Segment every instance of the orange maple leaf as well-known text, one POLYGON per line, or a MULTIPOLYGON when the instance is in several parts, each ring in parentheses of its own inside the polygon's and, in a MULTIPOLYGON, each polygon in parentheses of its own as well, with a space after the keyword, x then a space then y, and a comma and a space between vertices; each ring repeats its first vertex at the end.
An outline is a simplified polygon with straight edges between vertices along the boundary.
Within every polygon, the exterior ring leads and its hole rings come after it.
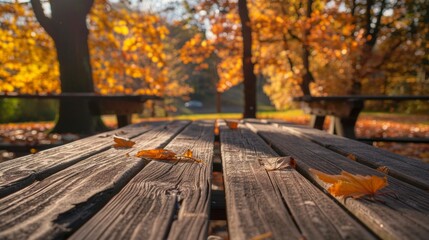
POLYGON ((133 147, 134 144, 135 146, 135 142, 130 140, 129 139, 116 136, 114 136, 113 139, 115 143, 113 146, 113 147, 118 148, 129 148, 133 147))
POLYGON ((340 175, 330 175, 314 169, 309 169, 309 171, 317 176, 321 180, 326 183, 333 184, 327 190, 334 196, 338 196, 358 198, 368 195, 375 196, 378 191, 388 185, 387 181, 387 177, 380 177, 372 175, 367 175, 365 176, 356 174, 352 174, 343 170, 340 175))
POLYGON ((143 150, 139 151, 136 155, 136 157, 146 158, 150 158, 158 160, 176 160, 176 153, 175 153, 172 151, 164 149, 151 149, 149 150, 143 150))
POLYGON ((203 163, 203 161, 199 159, 194 158, 192 150, 188 149, 183 155, 178 155, 174 152, 170 150, 162 149, 151 149, 149 150, 143 150, 139 151, 136 155, 136 157, 146 158, 150 158, 156 160, 172 160, 181 161, 179 160, 186 161, 193 161, 199 163, 203 163))

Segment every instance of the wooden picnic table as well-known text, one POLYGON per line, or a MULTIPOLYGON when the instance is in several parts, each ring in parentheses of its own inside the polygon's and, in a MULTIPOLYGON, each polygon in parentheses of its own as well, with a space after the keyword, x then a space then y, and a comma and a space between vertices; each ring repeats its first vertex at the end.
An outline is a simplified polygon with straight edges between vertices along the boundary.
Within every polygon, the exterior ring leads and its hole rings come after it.
MULTIPOLYGON (((343 136, 348 138, 357 139, 355 135, 355 126, 359 116, 363 109, 366 101, 393 101, 397 102, 402 101, 425 101, 429 102, 429 96, 406 95, 400 96, 391 96, 381 95, 377 96, 367 95, 347 95, 343 96, 303 96, 293 98, 293 101, 300 102, 301 106, 305 113, 311 114, 310 126, 314 128, 323 129, 326 116, 332 116, 328 132, 332 134, 343 136)), ((429 143, 429 139, 391 138, 371 138, 366 139, 358 139, 366 142, 377 141, 406 142, 429 143)))
POLYGON ((39 99, 41 100, 46 99, 67 100, 86 99, 90 101, 90 108, 92 113, 97 115, 108 114, 115 114, 117 118, 118 127, 122 127, 131 124, 131 115, 134 113, 143 113, 143 104, 148 100, 161 100, 164 98, 154 95, 134 95, 116 94, 104 95, 93 93, 88 93, 80 92, 78 93, 45 94, 30 94, 8 93, 0 93, 0 99, 5 98, 34 99, 39 99))
POLYGON ((82 139, 71 143, 5 162, 0 163, 0 239, 207 239, 209 222, 223 211, 227 221, 229 238, 237 239, 427 239, 429 232, 429 165, 414 159, 401 156, 343 137, 331 135, 317 129, 268 120, 247 119, 240 122, 237 129, 230 129, 223 120, 218 121, 218 128, 215 132, 215 121, 173 121, 141 123, 82 139), (331 196, 327 190, 329 186, 310 172, 310 167, 331 174, 339 174, 341 170, 356 174, 384 176, 387 172, 388 185, 374 201, 368 198, 346 199, 331 196), (194 157, 204 162, 157 160, 134 157, 138 150, 164 148, 180 154, 191 148, 194 157), (292 156, 296 161, 296 167, 269 171, 265 169, 264 161, 279 156, 292 156), (116 149, 112 147, 114 135, 132 139, 136 144, 131 148, 116 149), (224 180, 224 191, 212 190, 212 175, 214 170, 222 172, 224 180), (376 171, 380 167, 384 167, 384 172, 376 171), (221 158, 221 168, 216 161, 221 158))

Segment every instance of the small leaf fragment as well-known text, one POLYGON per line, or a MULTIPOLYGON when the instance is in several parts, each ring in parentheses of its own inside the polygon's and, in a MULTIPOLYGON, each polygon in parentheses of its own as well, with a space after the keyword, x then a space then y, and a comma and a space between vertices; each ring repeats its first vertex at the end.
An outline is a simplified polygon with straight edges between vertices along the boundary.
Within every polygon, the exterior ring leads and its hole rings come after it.
POLYGON ((283 157, 263 158, 259 159, 259 160, 262 166, 263 165, 267 171, 281 170, 283 169, 292 168, 296 168, 296 162, 294 158, 290 156, 287 156, 283 157))
POLYGON ((376 170, 383 173, 387 175, 389 172, 389 168, 386 166, 381 166, 376 169, 376 170))
POLYGON ((238 121, 230 120, 228 121, 226 121, 227 126, 231 129, 234 130, 238 128, 238 123, 239 123, 238 121))
POLYGON ((215 135, 219 135, 219 127, 218 120, 215 121, 214 129, 214 133, 215 135))
POLYGON ((192 150, 188 149, 187 149, 183 155, 184 156, 190 158, 192 158, 193 154, 192 150))
POLYGON ((350 154, 347 155, 347 159, 348 158, 351 160, 356 161, 357 160, 356 156, 350 153, 350 154))
POLYGON ((327 190, 334 196, 338 196, 358 198, 368 195, 375 196, 379 190, 387 186, 387 177, 380 177, 372 175, 367 175, 365 176, 356 174, 352 174, 343 170, 340 175, 330 175, 314 169, 309 169, 309 171, 317 176, 321 180, 326 183, 333 184, 327 190))

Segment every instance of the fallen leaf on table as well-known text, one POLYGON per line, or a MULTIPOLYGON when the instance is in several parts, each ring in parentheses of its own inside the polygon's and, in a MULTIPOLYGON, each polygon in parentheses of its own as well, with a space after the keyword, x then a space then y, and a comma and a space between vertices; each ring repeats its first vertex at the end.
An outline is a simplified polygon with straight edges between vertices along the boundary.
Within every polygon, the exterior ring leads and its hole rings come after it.
POLYGON ((163 149, 152 149, 150 150, 143 150, 139 151, 136 155, 136 157, 146 158, 150 158, 158 160, 177 160, 175 159, 176 155, 177 154, 169 150, 163 149))
POLYGON ((381 166, 376 169, 376 170, 385 174, 388 174, 389 172, 389 168, 386 166, 381 166))
POLYGON ((356 161, 357 160, 356 156, 352 154, 348 154, 347 157, 348 158, 351 160, 356 161))
POLYGON ((264 166, 267 171, 281 170, 283 169, 292 168, 296 168, 296 162, 294 158, 289 156, 285 156, 286 157, 261 158, 259 159, 260 163, 264 166))
POLYGON ((150 158, 154 160, 168 160, 179 161, 188 160, 193 161, 198 163, 202 163, 203 161, 199 159, 192 157, 193 153, 192 150, 188 149, 184 154, 185 155, 178 155, 174 152, 170 150, 162 149, 152 149, 148 150, 143 150, 139 151, 136 155, 136 157, 146 158, 150 158))
POLYGON ((233 130, 238 128, 238 121, 233 121, 229 120, 231 121, 226 121, 227 126, 231 129, 233 130))
POLYGON ((129 140, 129 139, 116 136, 113 137, 115 144, 114 143, 113 147, 118 148, 130 148, 136 143, 133 141, 129 140))
POLYGON ((309 169, 309 171, 317 176, 321 180, 326 183, 333 184, 327 190, 334 196, 338 196, 358 198, 368 195, 375 196, 379 190, 387 186, 388 185, 386 177, 381 177, 370 175, 363 176, 363 175, 354 174, 344 171, 342 171, 340 175, 330 175, 314 169, 309 169))

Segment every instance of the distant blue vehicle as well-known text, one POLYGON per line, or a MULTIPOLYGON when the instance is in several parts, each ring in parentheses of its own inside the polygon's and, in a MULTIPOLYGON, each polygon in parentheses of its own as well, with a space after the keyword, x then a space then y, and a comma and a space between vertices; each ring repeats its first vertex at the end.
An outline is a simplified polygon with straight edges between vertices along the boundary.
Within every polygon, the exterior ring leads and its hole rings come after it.
POLYGON ((203 103, 199 101, 195 100, 192 100, 187 102, 183 105, 187 108, 201 108, 203 107, 203 103))

